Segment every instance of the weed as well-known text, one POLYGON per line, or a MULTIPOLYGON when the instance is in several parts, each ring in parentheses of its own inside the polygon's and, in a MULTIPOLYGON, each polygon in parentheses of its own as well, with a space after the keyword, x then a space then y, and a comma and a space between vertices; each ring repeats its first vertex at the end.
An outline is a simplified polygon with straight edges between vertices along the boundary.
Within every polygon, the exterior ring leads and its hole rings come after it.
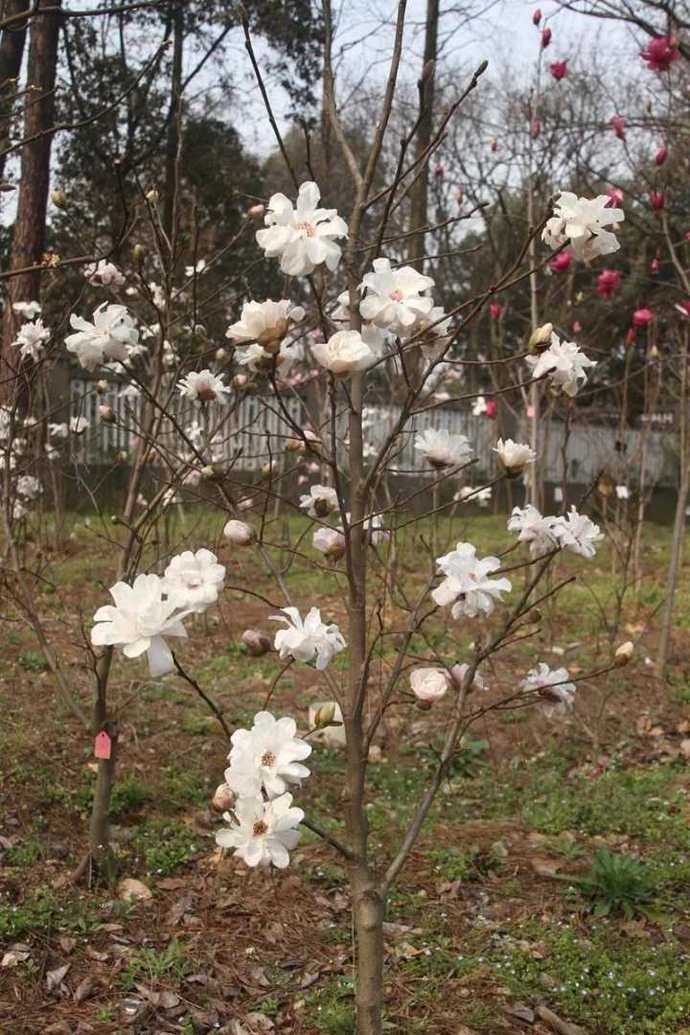
POLYGON ((621 912, 626 918, 631 919, 638 913, 648 912, 647 905, 655 890, 655 883, 647 867, 637 859, 628 855, 611 853, 606 849, 601 849, 595 853, 592 863, 588 872, 583 875, 569 878, 571 884, 575 885, 582 893, 593 900, 593 914, 600 917, 621 912))
POLYGON ((177 985, 192 969, 192 961, 188 958, 186 945, 174 938, 163 951, 148 947, 137 950, 131 957, 126 968, 118 976, 117 983, 125 991, 130 991, 140 982, 150 985, 165 983, 177 985))
POLYGON ((142 858, 147 873, 162 876, 169 875, 190 859, 199 848, 198 839, 188 827, 177 821, 153 820, 142 825, 138 830, 133 840, 133 845, 142 858))

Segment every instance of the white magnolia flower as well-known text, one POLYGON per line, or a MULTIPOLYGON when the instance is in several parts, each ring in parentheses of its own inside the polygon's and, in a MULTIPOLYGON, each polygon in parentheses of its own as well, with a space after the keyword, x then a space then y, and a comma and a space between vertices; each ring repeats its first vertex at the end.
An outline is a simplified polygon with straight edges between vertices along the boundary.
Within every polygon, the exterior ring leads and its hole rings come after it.
POLYGON ((534 462, 537 454, 527 444, 515 442, 511 439, 504 440, 500 437, 493 451, 497 453, 502 466, 508 475, 515 476, 523 472, 526 466, 534 462))
POLYGON ((436 668, 428 667, 413 670, 410 675, 410 685, 413 692, 419 700, 432 702, 440 699, 446 694, 451 682, 449 675, 445 670, 436 668))
POLYGON ((347 237, 347 225, 334 209, 319 209, 320 192, 316 182, 304 182, 299 189, 296 206, 282 193, 274 194, 270 199, 264 221, 266 228, 256 232, 256 241, 269 258, 280 258, 280 268, 283 273, 293 276, 310 274, 318 265, 325 263, 330 271, 336 270, 341 258, 341 247, 336 243, 336 239, 347 237))
POLYGON ((228 758, 230 765, 225 771, 225 782, 241 798, 260 794, 263 790, 271 799, 282 795, 290 784, 298 784, 310 775, 310 770, 300 763, 311 754, 311 745, 296 736, 296 721, 289 717, 276 718, 266 710, 255 714, 253 726, 250 730, 242 729, 236 730, 231 737, 232 746, 228 758))
POLYGON ((195 274, 199 275, 204 272, 207 264, 205 259, 202 258, 197 261, 195 265, 186 265, 184 271, 186 279, 192 278, 195 274))
POLYGON ((419 318, 413 333, 421 335, 420 344, 425 358, 430 362, 437 362, 447 349, 452 336, 451 322, 452 318, 446 315, 444 309, 439 306, 433 306, 427 315, 419 318))
POLYGON ((125 282, 125 277, 114 264, 104 259, 100 259, 97 263, 88 264, 84 269, 84 275, 91 286, 99 286, 119 288, 123 286, 125 282))
POLYGON ((279 630, 275 635, 274 646, 279 652, 281 660, 292 656, 296 661, 313 662, 318 670, 324 670, 336 654, 345 649, 346 643, 336 623, 327 625, 322 622, 319 609, 312 607, 303 620, 296 607, 287 607, 282 609, 283 615, 271 616, 271 620, 284 622, 288 628, 279 630))
POLYGON ((17 478, 16 485, 16 489, 17 495, 21 497, 25 500, 33 500, 42 494, 43 489, 38 479, 30 475, 22 475, 17 478))
POLYGON ((295 849, 299 841, 299 833, 296 828, 305 816, 303 810, 292 806, 292 794, 286 793, 266 803, 261 797, 241 798, 234 807, 236 822, 228 812, 223 815, 231 827, 216 832, 216 843, 223 848, 234 848, 236 853, 249 867, 273 865, 280 869, 286 868, 290 862, 289 852, 295 849))
MULTIPOLYGON (((451 667, 450 672, 452 678, 454 682, 459 689, 463 688, 470 666, 466 663, 458 664, 451 667)), ((488 686, 479 672, 476 670, 471 684, 468 690, 473 690, 477 689, 483 691, 488 690, 488 686)))
POLYGON ((628 500, 630 497, 630 492, 628 487, 619 483, 615 488, 616 497, 620 500, 628 500))
POLYGON ((438 430, 432 428, 428 428, 415 438, 415 449, 423 454, 431 465, 438 468, 464 465, 471 457, 471 448, 467 437, 461 434, 451 434, 445 429, 438 430))
POLYGON ((581 351, 576 343, 561 341, 556 334, 552 333, 550 346, 538 356, 527 356, 527 362, 531 368, 532 377, 536 379, 547 375, 552 388, 561 390, 571 397, 575 396, 579 388, 587 382, 586 368, 596 367, 596 361, 592 361, 581 351))
POLYGON ((40 314, 42 310, 41 304, 36 300, 32 300, 28 302, 21 301, 13 303, 12 306, 13 311, 21 315, 28 320, 32 320, 40 314))
POLYGON ((558 547, 559 543, 556 530, 560 518, 552 516, 544 516, 533 505, 529 504, 523 508, 515 507, 512 512, 507 524, 508 531, 517 533, 518 540, 529 544, 529 552, 532 557, 542 556, 558 547))
POLYGON ((622 209, 607 207, 610 201, 609 195, 600 195, 593 199, 579 198, 573 192, 560 192, 554 207, 554 215, 547 222, 542 234, 542 239, 549 248, 559 248, 567 243, 575 258, 588 262, 600 255, 605 255, 617 251, 620 245, 614 233, 603 228, 608 225, 623 221, 625 217, 622 209))
POLYGON ((454 495, 454 502, 461 502, 469 501, 478 504, 480 508, 487 508, 492 498, 492 487, 488 486, 478 489, 471 486, 462 486, 454 495))
POLYGON ((312 541, 313 547, 327 557, 336 559, 343 556, 346 550, 346 541, 343 532, 338 529, 324 527, 320 527, 313 534, 312 541))
POLYGON ((364 275, 359 291, 366 292, 360 303, 360 312, 363 318, 398 335, 409 334, 421 318, 429 316, 433 307, 433 300, 422 293, 435 285, 433 279, 420 273, 411 266, 404 266, 393 270, 388 258, 376 258, 373 263, 373 271, 364 275))
POLYGON ((254 342, 273 355, 279 351, 281 343, 286 336, 290 325, 301 321, 304 317, 304 308, 294 305, 288 300, 273 301, 269 299, 262 303, 250 301, 243 305, 240 320, 229 327, 225 337, 237 342, 254 342))
POLYGON ((383 515, 379 514, 374 514, 365 522, 365 526, 370 544, 373 546, 378 546, 390 538, 391 532, 385 528, 383 515))
POLYGON ((485 396, 479 395, 474 401, 472 407, 472 415, 476 417, 485 415, 487 411, 487 402, 485 396))
POLYGON ((63 422, 50 422, 48 425, 48 433, 49 437, 59 439, 66 439, 69 434, 69 429, 67 424, 63 422))
POLYGON ((543 710, 549 716, 563 713, 573 706, 576 687, 570 680, 569 671, 565 668, 552 670, 545 663, 540 662, 536 667, 530 670, 520 686, 523 691, 531 693, 538 692, 543 710))
POLYGON ((69 430, 76 435, 81 435, 89 428, 89 422, 84 416, 75 416, 70 419, 69 426, 69 430))
POLYGON ((177 387, 182 397, 201 402, 210 402, 215 401, 221 403, 226 403, 225 397, 229 390, 222 377, 214 374, 209 368, 198 372, 194 371, 190 372, 181 379, 177 387))
POLYGON ((231 519, 224 525, 223 534, 232 544, 241 546, 250 544, 253 540, 254 536, 254 532, 250 525, 242 521, 235 519, 231 519))
POLYGON ((301 509, 306 510, 308 515, 313 518, 324 518, 329 514, 337 510, 339 505, 337 493, 335 489, 329 486, 318 484, 310 487, 309 493, 301 496, 299 505, 301 509))
POLYGON ((291 350, 289 340, 281 342, 278 353, 270 352, 258 343, 254 343, 244 348, 237 348, 233 354, 238 364, 245 366, 254 373, 269 372, 274 366, 282 378, 287 374, 288 370, 298 357, 297 351, 293 348, 291 350))
POLYGON ((92 323, 74 314, 70 315, 70 323, 76 332, 64 339, 68 352, 74 353, 82 366, 92 371, 107 359, 122 362, 128 359, 128 346, 138 345, 138 332, 133 320, 126 307, 121 305, 103 303, 94 311, 92 323))
POLYGON ((24 323, 18 332, 16 338, 11 344, 19 349, 22 358, 30 358, 36 362, 44 351, 45 343, 49 340, 51 333, 50 328, 44 326, 41 319, 37 317, 36 321, 24 323))
POLYGON ((377 356, 365 342, 358 331, 348 330, 341 330, 332 335, 327 342, 315 343, 311 345, 311 351, 318 363, 338 377, 349 377, 352 373, 366 369, 376 361, 377 356))
POLYGON ((555 527, 555 533, 561 546, 585 558, 593 558, 596 553, 596 544, 604 538, 598 525, 585 515, 579 514, 573 505, 567 516, 558 518, 555 527))
POLYGON ((96 646, 120 646, 127 658, 135 658, 146 652, 151 676, 161 676, 175 669, 173 658, 164 636, 187 637, 182 621, 188 612, 179 610, 174 602, 163 598, 162 580, 156 574, 141 574, 136 577, 132 586, 124 582, 118 582, 109 590, 115 605, 106 605, 99 608, 94 616, 95 624, 91 631, 91 642, 96 646))
POLYGON ((435 561, 440 571, 446 576, 437 588, 432 591, 432 598, 440 606, 452 605, 452 617, 458 619, 462 614, 475 618, 480 613, 490 615, 494 609, 496 601, 500 601, 502 593, 511 591, 511 582, 506 578, 492 579, 488 577, 490 573, 499 569, 501 562, 497 557, 491 556, 480 559, 476 557, 476 549, 471 543, 458 543, 455 550, 435 561))
POLYGON ((173 602, 179 607, 200 612, 217 600, 218 594, 222 589, 225 575, 225 567, 218 563, 216 555, 207 549, 202 548, 194 552, 187 550, 173 557, 165 570, 162 585, 163 591, 167 596, 169 601, 173 602))

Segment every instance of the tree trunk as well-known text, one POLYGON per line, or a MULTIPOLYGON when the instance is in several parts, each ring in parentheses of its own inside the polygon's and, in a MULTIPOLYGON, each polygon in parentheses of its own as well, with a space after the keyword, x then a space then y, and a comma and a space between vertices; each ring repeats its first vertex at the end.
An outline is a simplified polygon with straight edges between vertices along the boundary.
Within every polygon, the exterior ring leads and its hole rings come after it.
MULTIPOLYGON (((55 106, 54 99, 60 19, 60 11, 53 10, 41 15, 40 10, 31 20, 27 79, 26 110, 23 131, 27 143, 22 147, 20 182, 17 214, 14 226, 9 270, 20 270, 39 263, 45 250, 46 218, 50 178, 50 159, 55 106)), ((13 302, 30 300, 40 296, 41 269, 11 277, 8 282, 8 298, 3 317, 2 354, 0 358, 0 391, 7 400, 16 394, 16 364, 10 345, 16 336, 19 321, 12 308, 13 302)), ((40 7, 59 7, 62 0, 42 0, 40 7)))
POLYGON ((164 194, 163 199, 163 227, 168 237, 171 247, 174 253, 177 218, 178 164, 179 159, 184 32, 183 4, 177 3, 172 13, 173 50, 171 77, 171 104, 166 142, 164 194))
POLYGON ((427 0, 424 53, 422 75, 419 81, 419 118, 416 142, 416 159, 421 162, 416 171, 417 178, 411 192, 410 231, 419 231, 410 238, 408 259, 421 273, 425 252, 425 236, 423 229, 427 224, 428 187, 429 181, 429 156, 426 152, 431 143, 433 134, 433 107, 435 87, 435 69, 437 53, 440 0, 427 0))
POLYGON ((667 573, 665 599, 656 662, 656 673, 659 678, 665 678, 670 648, 673 623, 675 598, 682 559, 682 554, 686 523, 686 510, 690 488, 690 466, 688 452, 688 336, 686 331, 683 338, 683 348, 681 353, 680 396, 678 409, 679 419, 678 437, 679 447, 680 477, 673 529, 670 560, 667 573))
MULTIPOLYGON (((3 179, 7 158, 5 151, 11 140, 12 113, 17 92, 17 81, 20 73, 26 37, 27 21, 21 20, 12 22, 3 29, 0 41, 0 179, 3 179)), ((9 19, 27 9, 29 0, 7 0, 2 12, 4 19, 9 19)))
POLYGON ((383 976, 384 946, 383 927, 385 903, 379 887, 366 867, 361 867, 355 864, 350 875, 355 942, 356 964, 356 1001, 357 1035, 381 1035, 383 1020, 383 976))

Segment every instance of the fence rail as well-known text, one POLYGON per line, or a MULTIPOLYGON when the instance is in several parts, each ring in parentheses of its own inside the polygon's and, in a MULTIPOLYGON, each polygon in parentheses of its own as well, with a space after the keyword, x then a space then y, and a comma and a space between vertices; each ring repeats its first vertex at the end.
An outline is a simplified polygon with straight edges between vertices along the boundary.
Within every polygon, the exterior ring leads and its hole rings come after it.
MULTIPOLYGON (((622 439, 617 429, 581 422, 568 426, 557 420, 549 420, 540 427, 540 447, 545 481, 589 484, 603 469, 621 485, 636 486, 644 465, 646 484, 675 485, 675 464, 672 434, 652 428, 626 429, 622 439)), ((248 395, 229 411, 213 405, 207 410, 206 431, 212 436, 213 461, 231 462, 236 470, 250 471, 259 469, 270 458, 281 454, 286 438, 295 436, 273 396, 248 395)), ((114 385, 98 396, 93 381, 83 379, 71 381, 71 416, 84 416, 89 422, 89 429, 73 443, 73 460, 93 466, 112 463, 119 452, 130 454, 136 437, 141 401, 128 398, 114 385), (98 420, 98 406, 111 405, 117 420, 112 425, 98 420)), ((424 469, 424 460, 414 448, 415 435, 429 427, 466 435, 479 462, 473 469, 472 479, 490 477, 494 470, 495 423, 484 416, 475 416, 468 410, 440 406, 408 421, 391 459, 391 468, 401 474, 420 474, 424 469)), ((171 455, 180 456, 190 446, 184 430, 194 428, 199 416, 198 407, 172 393, 165 408, 171 417, 163 419, 158 438, 171 455)), ((399 406, 373 403, 365 409, 366 445, 371 451, 380 449, 400 416, 399 406)), ((286 396, 283 403, 293 422, 303 427, 307 412, 298 397, 286 396)), ((337 434, 345 440, 346 426, 344 418, 338 421, 337 434)), ((528 440, 527 422, 517 434, 523 440, 528 440)))

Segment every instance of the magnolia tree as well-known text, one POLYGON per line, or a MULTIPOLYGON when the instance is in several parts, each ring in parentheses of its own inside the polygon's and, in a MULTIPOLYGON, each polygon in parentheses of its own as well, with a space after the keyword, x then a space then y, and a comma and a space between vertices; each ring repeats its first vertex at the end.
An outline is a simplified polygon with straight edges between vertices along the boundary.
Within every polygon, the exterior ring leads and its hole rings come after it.
MULTIPOLYGON (((347 214, 321 205, 320 186, 291 172, 294 194, 275 194, 249 212, 242 234, 262 219, 255 248, 284 275, 282 299, 248 300, 227 327, 227 347, 212 348, 198 314, 208 262, 197 260, 178 277, 175 250, 161 224, 155 190, 141 199, 153 231, 158 280, 151 282, 139 263, 131 273, 101 259, 85 272, 96 305, 73 312, 63 346, 92 378, 102 424, 125 427, 136 438, 122 515, 119 569, 109 596, 95 612, 89 634, 95 678, 94 728, 98 773, 86 865, 106 875, 113 870, 107 817, 119 742, 108 690, 114 663, 146 665, 152 678, 180 677, 211 708, 228 740, 228 766, 214 799, 225 815, 216 842, 253 868, 282 870, 298 863, 301 826, 320 836, 347 867, 355 944, 357 1032, 368 1035, 383 1031, 384 920, 387 901, 471 725, 498 710, 530 707, 556 718, 571 709, 577 689, 566 667, 552 669, 538 658, 506 687, 486 675, 501 652, 539 632, 540 608, 574 578, 554 571, 564 551, 588 562, 603 536, 585 513, 542 514, 532 503, 514 509, 507 522, 504 550, 486 557, 469 541, 441 545, 439 515, 485 493, 498 479, 524 480, 538 457, 530 444, 500 438, 493 458, 475 456, 466 436, 422 424, 448 404, 443 380, 463 376, 462 339, 486 308, 566 250, 574 262, 589 264, 616 251, 623 210, 610 207, 607 194, 588 199, 563 190, 498 277, 477 294, 447 310, 432 275, 401 260, 398 235, 387 236, 389 216, 418 168, 403 146, 394 177, 382 188, 379 167, 398 76, 405 11, 401 4, 385 95, 366 156, 354 155, 339 120, 330 80, 328 116, 354 184, 354 206, 347 214), (267 700, 248 728, 237 729, 185 665, 185 638, 202 636, 201 618, 225 592, 255 598, 275 632, 247 630, 243 637, 249 653, 276 652, 279 661, 267 700), (400 843, 375 852, 368 832, 369 766, 378 731, 386 720, 402 728, 418 710, 431 711, 444 742, 400 843), (277 507, 302 514, 299 533, 287 552, 345 595, 345 616, 337 621, 291 589, 289 571, 276 564, 268 517, 277 507), (153 553, 161 517, 181 496, 212 507, 229 555, 226 565, 203 540, 153 553), (343 793, 341 814, 321 817, 309 806, 309 759, 323 731, 336 732, 343 744, 343 793), (306 724, 281 706, 282 679, 291 666, 311 667, 323 688, 306 724), (397 564, 404 528, 414 520, 432 529, 427 550, 413 575, 397 564), (405 488, 389 477, 409 443, 425 465, 424 488, 405 488), (382 435, 372 436, 370 406, 394 381, 398 404, 382 435), (241 551, 274 580, 270 597, 233 575, 241 551), (251 441, 260 476, 251 485, 237 473, 239 432, 251 441), (471 647, 442 653, 434 647, 434 630, 447 628, 459 644, 471 636, 471 647), (242 401, 251 391, 264 418, 238 427, 242 401), (466 474, 479 464, 496 472, 467 491, 466 474), (267 429, 269 415, 278 424, 282 450, 267 429), (410 513, 422 497, 424 513, 410 513)), ((500 392, 532 390, 573 399, 595 364, 552 322, 533 328, 519 354, 494 360, 512 369, 500 392)), ((25 436, 17 433, 19 403, 2 411, 4 524, 13 559, 15 595, 40 636, 43 629, 21 577, 21 533, 42 490, 40 478, 28 470, 25 436)), ((35 308, 27 310, 14 347, 34 386, 48 375, 46 348, 55 339, 35 308)), ((68 426, 46 420, 40 462, 89 429, 79 413, 68 426)), ((626 662, 633 647, 625 643, 604 666, 579 676, 581 683, 626 662)), ((444 131, 443 124, 423 158, 428 162, 444 131)))

